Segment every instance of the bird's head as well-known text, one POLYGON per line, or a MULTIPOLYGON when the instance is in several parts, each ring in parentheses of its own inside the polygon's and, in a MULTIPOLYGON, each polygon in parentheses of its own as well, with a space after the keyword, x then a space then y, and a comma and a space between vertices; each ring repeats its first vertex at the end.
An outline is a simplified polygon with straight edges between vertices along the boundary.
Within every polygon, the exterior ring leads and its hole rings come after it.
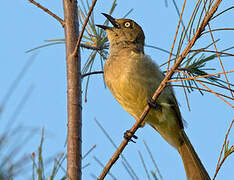
POLYGON ((107 32, 107 36, 111 47, 126 47, 133 48, 138 51, 143 52, 145 38, 144 33, 142 29, 137 23, 130 19, 116 19, 109 15, 104 13, 102 13, 110 22, 113 26, 113 27, 106 26, 102 25, 96 25, 99 27, 103 29, 107 32))

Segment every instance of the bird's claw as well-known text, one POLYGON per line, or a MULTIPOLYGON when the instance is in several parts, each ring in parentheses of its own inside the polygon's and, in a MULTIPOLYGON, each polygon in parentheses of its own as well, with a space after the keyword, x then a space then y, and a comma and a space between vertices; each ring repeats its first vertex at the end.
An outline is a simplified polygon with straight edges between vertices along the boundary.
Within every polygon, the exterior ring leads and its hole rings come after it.
POLYGON ((130 138, 132 138, 137 139, 138 137, 130 132, 130 130, 127 130, 124 134, 124 138, 128 140, 129 141, 134 142, 132 143, 137 143, 135 141, 130 138))
POLYGON ((149 98, 147 102, 150 107, 156 110, 160 109, 161 107, 158 103, 151 98, 149 98))

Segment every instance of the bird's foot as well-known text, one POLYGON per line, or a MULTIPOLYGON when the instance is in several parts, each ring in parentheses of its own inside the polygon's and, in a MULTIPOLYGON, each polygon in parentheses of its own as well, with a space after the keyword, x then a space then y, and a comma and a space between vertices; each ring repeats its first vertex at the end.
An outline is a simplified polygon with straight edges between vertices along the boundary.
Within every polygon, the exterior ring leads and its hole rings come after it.
POLYGON ((124 138, 134 143, 137 143, 135 141, 130 138, 132 138, 137 139, 138 137, 130 132, 130 130, 127 130, 124 134, 124 138))
POLYGON ((142 128, 145 126, 146 122, 144 120, 140 125, 139 127, 142 128))
POLYGON ((147 102, 150 107, 156 110, 158 110, 162 107, 160 105, 151 98, 149 98, 147 102))

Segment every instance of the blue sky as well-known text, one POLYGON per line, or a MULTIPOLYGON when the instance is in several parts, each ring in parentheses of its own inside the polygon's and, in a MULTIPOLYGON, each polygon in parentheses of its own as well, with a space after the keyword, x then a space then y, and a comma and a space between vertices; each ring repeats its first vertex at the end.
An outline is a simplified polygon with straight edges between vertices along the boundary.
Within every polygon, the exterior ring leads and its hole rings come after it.
MULTIPOLYGON (((40 141, 40 128, 45 126, 45 138, 44 151, 45 157, 50 157, 59 152, 65 152, 64 144, 66 137, 66 80, 65 57, 65 48, 64 44, 44 48, 31 53, 25 53, 25 51, 45 43, 44 40, 64 38, 63 30, 58 22, 25 0, 3 1, 0 12, 2 25, 0 29, 1 36, 0 71, 1 75, 0 103, 15 78, 32 55, 36 54, 36 58, 13 94, 7 103, 1 116, 1 123, 0 132, 4 131, 11 116, 20 100, 29 88, 33 86, 32 94, 17 118, 14 126, 21 125, 28 131, 38 128, 31 140, 25 144, 21 154, 29 154, 36 151, 40 141)), ((105 87, 101 75, 91 76, 88 92, 88 100, 86 104, 83 100, 83 155, 94 145, 98 147, 83 161, 83 165, 88 163, 92 164, 83 170, 83 179, 93 179, 90 174, 98 176, 102 169, 94 159, 94 155, 105 164, 112 155, 115 150, 103 133, 94 121, 95 117, 99 121, 117 145, 121 143, 124 132, 132 126, 135 120, 126 112, 120 106, 105 87)), ((207 93, 203 96, 196 92, 188 96, 192 111, 188 112, 182 88, 175 89, 177 98, 180 104, 182 114, 188 125, 186 131, 199 156, 212 178, 215 171, 217 161, 226 132, 233 117, 233 111, 229 106, 212 94, 207 93)), ((170 51, 178 22, 178 17, 171 0, 166 8, 164 0, 158 1, 151 0, 146 2, 142 1, 137 2, 132 0, 119 0, 113 16, 117 18, 122 18, 129 9, 134 9, 129 18, 133 19, 142 26, 146 37, 146 44, 157 46, 170 51)), ((171 147, 150 127, 147 126, 137 131, 138 140, 136 144, 130 143, 126 148, 123 153, 138 175, 139 179, 146 179, 146 175, 139 157, 138 150, 142 152, 148 170, 155 170, 143 143, 144 139, 150 148, 159 167, 161 173, 165 180, 186 179, 181 160, 178 153, 171 147)), ((234 159, 232 155, 223 165, 216 180, 231 180, 234 176, 233 165, 234 159)), ((98 1, 94 11, 96 24, 102 24, 105 19, 100 13, 108 12, 112 1, 98 1)), ((216 47, 220 50, 233 46, 233 32, 214 33, 215 39, 222 38, 216 47)), ((231 11, 210 24, 212 28, 233 27, 234 15, 231 11)), ((62 1, 44 1, 39 2, 59 16, 63 17, 62 1)), ((165 62, 168 58, 168 54, 146 47, 146 53, 150 55, 153 60, 159 64, 165 62)), ((114 166, 111 171, 117 179, 130 179, 120 160, 114 166)), ((226 70, 233 70, 233 58, 223 58, 223 63, 226 70)), ((197 42, 197 47, 211 43, 210 35, 208 35, 197 42)), ((185 18, 193 11, 194 3, 188 2, 185 11, 185 18)), ((234 5, 234 1, 225 1, 221 5, 219 11, 234 5)), ((83 49, 81 54, 83 64, 87 58, 90 51, 83 49)), ((217 58, 210 66, 217 68, 217 72, 222 72, 217 58)), ((30 178, 30 167, 27 171, 16 179, 30 178)), ((94 70, 100 70, 98 58, 94 70)), ((229 138, 231 144, 233 144, 233 132, 231 132, 229 138)), ((233 80, 233 75, 228 75, 229 79, 233 80)), ((106 179, 113 179, 108 175, 106 179)), ((60 172, 58 178, 64 173, 60 172)), ((183 7, 180 3, 179 10, 183 7)), ((67 167, 64 162, 63 167, 67 167)), ((84 88, 86 80, 83 84, 84 88)))

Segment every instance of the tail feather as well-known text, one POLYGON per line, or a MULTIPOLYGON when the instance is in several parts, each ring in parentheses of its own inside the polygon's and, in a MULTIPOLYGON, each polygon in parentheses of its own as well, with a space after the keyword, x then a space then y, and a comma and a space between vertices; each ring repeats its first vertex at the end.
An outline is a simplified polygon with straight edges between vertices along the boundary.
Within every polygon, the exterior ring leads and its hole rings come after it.
POLYGON ((178 147, 178 150, 182 158, 187 177, 188 180, 210 180, 210 178, 206 170, 200 160, 194 149, 187 136, 185 132, 182 129, 181 136, 182 134, 183 141, 182 145, 178 147))

